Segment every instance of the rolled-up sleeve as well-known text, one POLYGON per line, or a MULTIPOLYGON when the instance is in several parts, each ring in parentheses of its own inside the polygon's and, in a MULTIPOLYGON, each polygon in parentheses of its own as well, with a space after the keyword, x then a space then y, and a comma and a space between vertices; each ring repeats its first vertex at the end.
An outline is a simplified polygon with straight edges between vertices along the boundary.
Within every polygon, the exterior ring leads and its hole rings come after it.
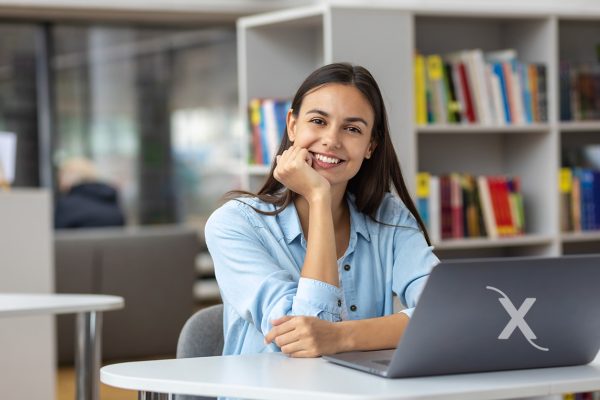
POLYGON ((320 318, 335 322, 341 320, 342 290, 339 288, 321 281, 307 278, 300 278, 291 314, 296 315, 303 315, 316 316, 320 318))
POLYGON ((300 277, 300 271, 295 267, 283 248, 276 248, 283 245, 275 239, 266 240, 271 233, 255 219, 246 213, 255 211, 236 201, 231 201, 213 213, 207 222, 205 229, 206 242, 215 266, 215 273, 222 296, 235 310, 238 315, 256 327, 263 335, 272 328, 271 321, 286 315, 309 315, 333 321, 340 320, 340 308, 337 301, 341 298, 340 288, 325 283, 300 277))

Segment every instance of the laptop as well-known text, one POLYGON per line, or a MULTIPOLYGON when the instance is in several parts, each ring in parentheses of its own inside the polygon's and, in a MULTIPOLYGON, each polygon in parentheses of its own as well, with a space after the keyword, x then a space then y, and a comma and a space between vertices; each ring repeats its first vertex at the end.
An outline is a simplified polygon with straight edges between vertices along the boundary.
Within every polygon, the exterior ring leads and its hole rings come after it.
POLYGON ((577 365, 590 363, 600 349, 600 254, 551 258, 512 258, 444 261, 433 269, 409 324, 395 350, 352 352, 323 357, 328 361, 389 378, 415 377, 448 374, 577 365))

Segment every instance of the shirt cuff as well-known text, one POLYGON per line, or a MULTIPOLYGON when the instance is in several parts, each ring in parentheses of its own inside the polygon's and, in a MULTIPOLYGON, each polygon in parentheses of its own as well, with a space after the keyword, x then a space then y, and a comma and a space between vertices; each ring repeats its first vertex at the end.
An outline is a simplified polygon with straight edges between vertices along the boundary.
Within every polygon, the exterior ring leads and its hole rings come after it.
POLYGON ((401 310, 399 313, 403 313, 407 315, 410 319, 411 318, 415 308, 413 307, 411 308, 409 308, 401 310))
POLYGON ((320 318, 332 321, 337 321, 341 320, 342 301, 342 290, 337 287, 318 280, 301 277, 299 281, 292 308, 292 315, 301 315, 316 316, 320 318))

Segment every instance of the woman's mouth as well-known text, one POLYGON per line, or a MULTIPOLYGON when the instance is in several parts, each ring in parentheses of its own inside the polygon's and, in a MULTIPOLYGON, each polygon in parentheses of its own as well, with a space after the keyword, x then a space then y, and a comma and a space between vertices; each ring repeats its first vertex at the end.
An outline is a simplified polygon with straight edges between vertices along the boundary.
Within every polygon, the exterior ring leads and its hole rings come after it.
POLYGON ((313 157, 313 161, 321 168, 326 169, 333 168, 340 165, 345 162, 345 160, 331 156, 328 156, 318 153, 311 152, 313 157))

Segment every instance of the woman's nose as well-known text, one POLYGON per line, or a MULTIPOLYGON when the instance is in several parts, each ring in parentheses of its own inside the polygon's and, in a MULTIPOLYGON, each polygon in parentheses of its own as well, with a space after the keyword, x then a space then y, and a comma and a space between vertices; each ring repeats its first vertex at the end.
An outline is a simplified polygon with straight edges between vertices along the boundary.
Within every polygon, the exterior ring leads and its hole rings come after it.
POLYGON ((327 147, 332 148, 339 148, 341 145, 341 136, 338 130, 337 129, 332 127, 333 128, 327 129, 322 138, 322 144, 327 147))

